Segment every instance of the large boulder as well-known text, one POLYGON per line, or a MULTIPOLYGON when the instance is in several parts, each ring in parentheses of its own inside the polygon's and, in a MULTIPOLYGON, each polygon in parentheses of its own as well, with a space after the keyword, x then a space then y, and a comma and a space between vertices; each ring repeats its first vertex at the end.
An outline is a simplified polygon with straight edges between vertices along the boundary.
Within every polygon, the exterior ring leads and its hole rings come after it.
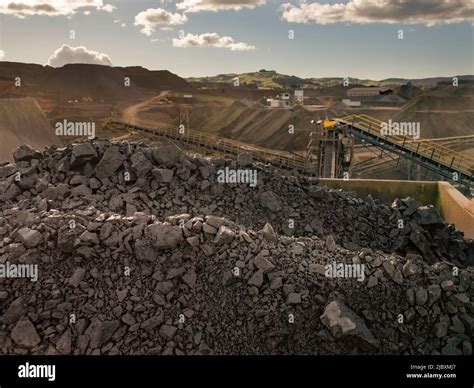
POLYGON ((375 338, 367 327, 363 319, 358 316, 349 308, 339 301, 332 301, 327 305, 323 314, 320 318, 322 322, 330 331, 335 338, 341 338, 352 337, 360 340, 365 343, 375 347, 379 347, 379 343, 375 338))
POLYGON ((138 177, 142 177, 147 175, 152 169, 153 167, 149 159, 141 152, 137 152, 132 155, 131 159, 132 163, 132 168, 136 173, 138 177))
POLYGON ((274 192, 270 191, 266 191, 264 192, 259 194, 258 197, 260 204, 265 208, 273 212, 277 212, 282 210, 283 207, 280 198, 274 192))
POLYGON ((96 151, 94 147, 89 143, 81 143, 74 146, 71 156, 71 160, 70 164, 71 168, 76 168, 88 162, 95 160, 98 156, 96 151))
POLYGON ((443 225, 444 222, 436 208, 432 206, 420 206, 416 211, 413 217, 416 222, 420 225, 443 225))
POLYGON ((97 165, 95 170, 95 174, 98 179, 104 179, 109 177, 119 169, 123 163, 126 158, 126 156, 120 152, 119 147, 115 146, 110 146, 105 152, 101 159, 97 165))
POLYGON ((175 145, 171 145, 167 146, 156 147, 149 150, 150 154, 154 161, 160 165, 168 167, 172 167, 178 165, 182 156, 181 150, 175 145))

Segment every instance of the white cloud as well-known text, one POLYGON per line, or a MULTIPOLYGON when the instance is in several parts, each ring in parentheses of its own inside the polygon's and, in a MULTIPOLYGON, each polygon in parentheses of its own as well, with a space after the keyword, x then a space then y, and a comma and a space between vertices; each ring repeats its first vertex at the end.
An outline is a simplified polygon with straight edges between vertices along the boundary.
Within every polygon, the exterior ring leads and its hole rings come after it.
POLYGON ((294 23, 305 23, 330 24, 339 22, 364 24, 369 23, 382 23, 423 24, 429 26, 445 23, 454 23, 466 21, 474 22, 474 9, 472 0, 416 0, 411 1, 405 0, 350 0, 346 3, 337 3, 329 4, 300 2, 299 5, 288 3, 281 5, 282 19, 294 23))
POLYGON ((112 12, 116 9, 116 7, 111 5, 112 4, 105 4, 105 5, 99 8, 99 9, 104 11, 107 12, 111 13, 112 12))
POLYGON ((5 58, 6 54, 7 53, 3 50, 0 50, 0 60, 3 60, 5 58))
POLYGON ((228 36, 221 36, 216 33, 207 33, 199 35, 196 35, 188 33, 187 35, 179 39, 174 38, 172 41, 174 47, 178 47, 182 48, 189 47, 207 47, 224 48, 229 49, 232 51, 244 51, 255 50, 255 47, 246 43, 242 42, 235 42, 233 38, 228 36))
POLYGON ((155 30, 158 25, 163 26, 168 26, 184 24, 188 21, 187 16, 179 13, 173 13, 163 9, 159 8, 155 9, 150 8, 145 11, 141 12, 135 16, 135 26, 144 26, 140 31, 144 34, 148 36, 155 32, 155 30))
POLYGON ((266 0, 202 0, 183 0, 175 5, 177 9, 186 12, 216 11, 220 11, 233 10, 238 11, 244 8, 252 9, 258 6, 264 5, 268 2, 266 0))
POLYGON ((67 64, 75 63, 94 64, 112 66, 112 64, 109 56, 103 53, 97 52, 92 50, 88 50, 85 46, 72 47, 68 45, 64 45, 59 48, 52 54, 48 60, 48 65, 55 67, 61 67, 67 64))
POLYGON ((128 25, 126 23, 122 23, 121 26, 123 28, 124 28, 128 25))
MULTIPOLYGON (((69 16, 75 14, 78 9, 85 8, 94 8, 97 10, 102 10, 107 12, 111 12, 116 8, 109 4, 104 4, 103 0, 0 0, 0 14, 10 14, 22 18, 28 16, 37 15, 60 16, 58 15, 69 16)), ((89 12, 87 9, 85 12, 89 12)))

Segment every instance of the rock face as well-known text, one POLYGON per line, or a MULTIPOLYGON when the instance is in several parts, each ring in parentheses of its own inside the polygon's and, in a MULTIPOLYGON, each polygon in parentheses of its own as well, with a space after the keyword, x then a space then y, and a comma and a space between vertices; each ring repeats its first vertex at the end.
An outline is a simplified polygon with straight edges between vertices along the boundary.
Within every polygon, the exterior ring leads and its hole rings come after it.
POLYGON ((283 177, 267 166, 253 161, 252 168, 258 171, 258 187, 222 184, 216 181, 217 170, 224 167, 237 168, 251 162, 242 156, 238 161, 185 155, 174 146, 150 148, 143 144, 96 141, 45 150, 39 158, 33 150, 18 163, 0 166, 0 251, 1 264, 38 264, 38 281, 2 276, 0 284, 0 354, 138 355, 157 354, 169 355, 352 354, 472 355, 474 269, 469 265, 474 246, 452 227, 441 222, 433 208, 424 207, 410 198, 395 201, 390 207, 368 198, 363 200, 349 193, 329 189, 300 177, 283 177), (14 172, 31 170, 33 179, 18 185, 14 172), (327 267, 341 266, 332 276, 327 275, 327 267), (405 228, 399 228, 396 222, 402 218, 405 228), (70 324, 72 313, 77 321, 70 324))

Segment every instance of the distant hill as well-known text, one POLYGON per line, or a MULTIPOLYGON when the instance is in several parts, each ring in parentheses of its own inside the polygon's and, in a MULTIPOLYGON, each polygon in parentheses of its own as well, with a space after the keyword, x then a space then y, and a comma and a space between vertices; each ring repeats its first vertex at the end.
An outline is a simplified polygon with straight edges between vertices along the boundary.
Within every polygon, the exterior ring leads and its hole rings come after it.
MULTIPOLYGON (((315 89, 340 86, 345 80, 341 77, 307 78, 302 78, 292 75, 280 74, 273 70, 267 70, 263 69, 257 72, 220 74, 215 76, 203 77, 195 77, 187 78, 187 81, 196 85, 210 83, 226 83, 233 84, 237 76, 242 86, 255 86, 261 89, 293 89, 297 88, 308 89, 315 89)), ((415 79, 391 78, 378 81, 366 79, 348 78, 349 85, 368 86, 394 86, 407 84, 409 82, 414 86, 418 87, 425 86, 432 87, 436 86, 439 82, 452 83, 452 77, 434 77, 436 78, 415 79)), ((463 75, 458 77, 461 83, 474 80, 474 76, 470 75, 463 75)))
POLYGON ((150 71, 141 67, 115 67, 87 64, 69 64, 59 68, 38 65, 9 62, 0 62, 0 78, 5 89, 0 89, 0 97, 12 94, 12 86, 7 84, 9 79, 13 83, 16 77, 21 77, 22 88, 13 88, 20 97, 23 92, 28 95, 51 95, 60 100, 77 99, 88 96, 96 100, 103 99, 116 101, 124 99, 135 98, 146 92, 154 92, 158 93, 164 90, 193 90, 192 86, 182 78, 166 70, 156 71, 150 71), (130 86, 125 86, 125 80, 127 76, 130 80, 130 86))

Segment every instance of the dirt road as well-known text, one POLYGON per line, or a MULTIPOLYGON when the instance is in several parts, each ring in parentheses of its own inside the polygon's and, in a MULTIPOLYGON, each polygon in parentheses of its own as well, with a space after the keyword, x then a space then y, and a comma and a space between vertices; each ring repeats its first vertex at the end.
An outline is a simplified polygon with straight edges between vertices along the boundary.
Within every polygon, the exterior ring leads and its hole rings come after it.
POLYGON ((161 92, 160 95, 151 98, 141 102, 128 107, 122 112, 122 120, 129 123, 134 124, 138 124, 138 113, 145 108, 159 100, 159 99, 167 96, 168 92, 161 92))

